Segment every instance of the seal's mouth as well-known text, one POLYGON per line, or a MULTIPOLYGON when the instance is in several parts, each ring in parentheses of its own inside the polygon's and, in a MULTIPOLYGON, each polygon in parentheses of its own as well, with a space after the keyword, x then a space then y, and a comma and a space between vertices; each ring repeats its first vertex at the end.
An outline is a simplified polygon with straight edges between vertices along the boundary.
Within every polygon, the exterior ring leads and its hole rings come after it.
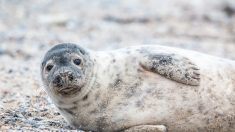
POLYGON ((68 95, 72 95, 77 93, 81 91, 81 87, 63 87, 65 88, 61 88, 57 89, 57 92, 62 95, 64 96, 68 95))

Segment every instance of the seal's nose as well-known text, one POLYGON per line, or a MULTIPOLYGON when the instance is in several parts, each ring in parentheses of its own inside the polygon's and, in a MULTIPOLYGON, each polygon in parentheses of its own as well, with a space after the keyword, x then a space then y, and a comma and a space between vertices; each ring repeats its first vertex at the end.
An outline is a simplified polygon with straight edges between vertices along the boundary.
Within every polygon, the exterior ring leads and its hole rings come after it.
POLYGON ((53 81, 53 84, 58 87, 62 87, 65 82, 66 84, 70 81, 73 81, 74 80, 74 76, 72 72, 66 71, 68 72, 64 72, 57 74, 59 75, 56 75, 53 81))
POLYGON ((54 78, 53 83, 56 87, 62 87, 63 86, 63 82, 61 77, 62 76, 58 75, 54 78))

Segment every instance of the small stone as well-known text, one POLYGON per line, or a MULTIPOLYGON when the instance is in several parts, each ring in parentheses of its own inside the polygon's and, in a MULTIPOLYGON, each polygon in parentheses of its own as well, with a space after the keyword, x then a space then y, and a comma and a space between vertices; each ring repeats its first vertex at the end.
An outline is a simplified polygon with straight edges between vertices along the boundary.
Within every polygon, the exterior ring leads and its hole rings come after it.
POLYGON ((57 112, 53 114, 56 115, 56 116, 61 114, 58 112, 57 112))
POLYGON ((3 124, 9 124, 9 121, 7 120, 3 122, 5 123, 3 124))
POLYGON ((41 121, 43 119, 39 118, 35 117, 37 118, 32 119, 36 121, 41 121))
POLYGON ((41 112, 45 112, 49 110, 46 108, 41 110, 39 111, 41 112))
POLYGON ((16 118, 20 117, 15 113, 14 112, 13 117, 18 117, 16 118))

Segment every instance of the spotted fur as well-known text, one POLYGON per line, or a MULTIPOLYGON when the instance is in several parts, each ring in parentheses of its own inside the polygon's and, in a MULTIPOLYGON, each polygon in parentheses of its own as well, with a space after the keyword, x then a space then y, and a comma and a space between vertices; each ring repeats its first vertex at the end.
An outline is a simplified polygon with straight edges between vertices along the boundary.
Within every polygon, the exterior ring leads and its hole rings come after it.
POLYGON ((191 51, 161 46, 139 46, 110 51, 103 51, 97 52, 82 48, 73 44, 64 44, 51 49, 47 54, 42 64, 42 79, 46 87, 46 91, 67 121, 75 127, 83 130, 111 132, 112 131, 124 131, 128 132, 135 131, 172 131, 176 132, 201 131, 235 131, 235 62, 191 51), (63 96, 54 91, 52 86, 48 85, 50 81, 44 71, 44 67, 53 57, 63 55, 62 61, 67 65, 66 55, 57 53, 62 50, 77 54, 82 57, 85 62, 81 72, 81 77, 85 78, 85 82, 77 82, 82 86, 80 91, 72 95, 63 96))

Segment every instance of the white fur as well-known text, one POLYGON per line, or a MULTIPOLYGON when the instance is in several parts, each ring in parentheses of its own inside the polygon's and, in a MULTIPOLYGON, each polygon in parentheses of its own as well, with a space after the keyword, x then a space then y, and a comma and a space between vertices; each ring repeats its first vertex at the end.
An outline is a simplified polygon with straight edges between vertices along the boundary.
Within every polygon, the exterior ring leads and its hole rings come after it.
MULTIPOLYGON (((91 58, 96 60, 93 78, 93 82, 88 82, 95 85, 88 85, 86 90, 90 91, 87 101, 84 102, 80 101, 77 102, 77 109, 73 111, 78 114, 70 116, 66 112, 62 112, 67 120, 76 127, 80 127, 87 130, 102 131, 108 131, 125 129, 137 125, 166 125, 169 131, 216 131, 235 131, 235 62, 228 60, 192 51, 161 46, 139 46, 104 52, 98 52, 90 51, 91 58), (192 86, 179 83, 166 78, 158 74, 142 70, 139 64, 142 58, 140 54, 135 51, 138 49, 146 49, 149 51, 156 53, 172 53, 183 56, 187 58, 200 68, 200 86, 192 86), (116 87, 110 87, 115 81, 118 75, 121 80, 120 84, 116 87), (136 91, 127 97, 126 94, 132 89, 130 88, 136 84, 141 83, 133 89, 136 91), (103 126, 99 126, 99 120, 103 117, 105 118, 103 126), (90 105, 86 107, 81 107, 89 101, 90 105), (95 100, 95 96, 99 93, 100 94, 99 98, 95 100), (94 113, 91 113, 92 110, 98 110, 94 113), (130 50, 130 54, 126 52, 130 50), (116 62, 112 62, 114 58, 116 62), (101 107, 102 104, 106 107, 101 107)), ((66 104, 69 106, 73 105, 74 99, 66 99, 66 104)))

